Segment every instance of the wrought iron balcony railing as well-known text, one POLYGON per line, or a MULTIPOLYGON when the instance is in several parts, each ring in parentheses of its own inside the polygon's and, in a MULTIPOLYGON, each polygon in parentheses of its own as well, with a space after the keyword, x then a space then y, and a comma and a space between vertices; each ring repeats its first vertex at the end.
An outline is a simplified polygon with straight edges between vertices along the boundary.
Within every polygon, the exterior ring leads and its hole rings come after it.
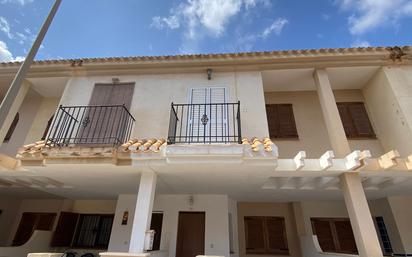
POLYGON ((168 139, 168 144, 183 143, 201 143, 205 144, 216 143, 241 143, 241 130, 240 107, 240 102, 235 103, 221 103, 199 104, 171 104, 168 139))
POLYGON ((73 145, 94 146, 116 146, 121 144, 130 139, 130 136, 135 119, 124 105, 109 105, 107 106, 60 106, 50 127, 46 140, 47 144, 57 146, 69 146, 73 145))

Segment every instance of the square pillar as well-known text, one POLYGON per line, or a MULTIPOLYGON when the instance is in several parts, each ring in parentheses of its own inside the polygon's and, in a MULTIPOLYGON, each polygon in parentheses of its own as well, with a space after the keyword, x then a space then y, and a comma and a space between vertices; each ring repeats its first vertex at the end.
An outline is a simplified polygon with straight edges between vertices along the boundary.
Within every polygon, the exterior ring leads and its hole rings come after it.
MULTIPOLYGON (((6 116, 4 121, 3 126, 0 127, 0 145, 2 144, 5 137, 12 123, 24 100, 29 90, 30 84, 27 80, 23 81, 22 85, 18 90, 16 97, 13 99, 4 99, 4 101, 12 101, 10 108, 7 111, 7 116, 6 116)), ((7 103, 3 106, 2 104, 1 108, 7 108, 7 103)))
POLYGON ((381 257, 383 256, 373 221, 371 215, 366 197, 362 186, 361 179, 358 173, 353 172, 351 173, 344 173, 340 176, 341 188, 349 216, 356 243, 360 257, 381 257))
POLYGON ((339 113, 336 102, 326 70, 322 69, 319 69, 314 71, 314 78, 324 119, 328 133, 329 138, 331 145, 336 157, 344 157, 350 153, 350 148, 339 113))
POLYGON ((137 197, 136 206, 134 214, 133 222, 129 247, 129 253, 133 253, 138 254, 144 252, 144 248, 145 236, 146 231, 150 229, 151 218, 152 212, 155 193, 157 176, 154 172, 150 171, 144 171, 141 175, 139 188, 137 197))

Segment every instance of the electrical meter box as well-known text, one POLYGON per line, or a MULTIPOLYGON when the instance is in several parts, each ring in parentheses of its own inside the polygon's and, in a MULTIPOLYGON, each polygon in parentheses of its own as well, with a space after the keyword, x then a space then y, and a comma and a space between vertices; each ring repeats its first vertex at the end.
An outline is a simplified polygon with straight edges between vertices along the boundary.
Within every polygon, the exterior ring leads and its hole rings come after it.
POLYGON ((153 245, 155 232, 154 230, 148 230, 147 232, 146 230, 145 237, 144 247, 145 249, 143 250, 151 250, 153 249, 153 245))

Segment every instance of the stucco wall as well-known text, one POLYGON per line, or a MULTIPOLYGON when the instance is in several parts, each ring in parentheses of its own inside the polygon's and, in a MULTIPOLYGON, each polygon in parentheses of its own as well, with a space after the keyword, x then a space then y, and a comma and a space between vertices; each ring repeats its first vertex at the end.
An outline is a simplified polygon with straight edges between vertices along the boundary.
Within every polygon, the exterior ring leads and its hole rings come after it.
POLYGON ((231 221, 231 226, 232 228, 231 235, 229 235, 231 238, 232 244, 230 256, 233 257, 239 257, 239 249, 238 230, 238 224, 237 205, 237 201, 233 200, 234 199, 229 199, 228 204, 229 213, 231 216, 231 220, 229 220, 229 222, 231 221))
MULTIPOLYGON (((305 150, 309 158, 318 158, 326 151, 331 149, 330 143, 327 136, 327 132, 318 97, 316 91, 295 91, 291 92, 265 92, 265 100, 266 104, 276 104, 289 103, 293 105, 293 108, 299 139, 275 139, 275 143, 279 148, 279 156, 282 158, 293 158, 298 151, 305 150)), ((373 156, 378 156, 384 153, 378 137, 378 139, 368 139, 348 140, 352 150, 370 150, 373 156)), ((337 102, 342 102, 346 101, 351 102, 360 101, 364 101, 361 90, 335 90, 334 94, 337 102)), ((372 118, 370 123, 374 126, 372 118)))
MULTIPOLYGON (((117 76, 121 82, 135 82, 134 94, 130 111, 136 120, 133 136, 142 138, 167 137, 169 123, 170 107, 171 103, 188 103, 188 89, 195 87, 206 87, 223 86, 229 88, 229 102, 241 101, 241 105, 242 135, 249 137, 257 136, 264 137, 268 135, 266 122, 266 116, 263 103, 264 102, 262 81, 260 72, 229 72, 221 73, 215 72, 212 80, 207 80, 205 73, 195 74, 173 74, 151 75, 121 76, 117 76)), ((93 88, 96 83, 112 83, 112 77, 74 77, 69 80, 60 102, 63 105, 77 105, 88 104, 92 93, 93 88)))
MULTIPOLYGON (((229 256, 229 236, 228 213, 228 198, 224 195, 194 195, 193 206, 189 205, 189 195, 156 195, 153 210, 153 212, 162 212, 164 216, 162 229, 160 250, 167 251, 169 257, 174 257, 176 252, 176 245, 178 222, 178 217, 179 211, 203 211, 206 213, 205 228, 205 255, 229 256)), ((122 195, 119 196, 111 238, 109 246, 109 251, 127 251, 129 244, 132 222, 133 224, 134 207, 136 203, 136 195, 122 195), (121 219, 124 211, 129 211, 129 219, 127 225, 121 225, 121 219)))
POLYGON ((392 74, 391 81, 388 78, 388 72, 391 73, 396 72, 396 70, 392 72, 394 68, 390 71, 386 68, 381 68, 362 90, 371 116, 375 126, 375 132, 380 140, 385 152, 395 149, 399 150, 401 155, 406 156, 412 153, 412 144, 404 142, 412 142, 412 131, 408 121, 412 119, 411 107, 407 107, 412 101, 411 95, 412 87, 397 81, 396 74, 392 74), (398 84, 395 88, 392 84, 398 84))
MULTIPOLYGON (((283 217, 285 218, 285 222, 287 237, 288 246, 290 255, 285 255, 294 257, 301 256, 298 236, 297 234, 295 221, 293 213, 292 205, 289 203, 251 203, 239 202, 237 207, 238 211, 238 223, 239 247, 240 257, 255 257, 259 256, 261 257, 270 255, 256 255, 246 254, 244 218, 246 216, 268 216, 283 217)), ((284 256, 282 255, 276 255, 279 256, 284 256)))

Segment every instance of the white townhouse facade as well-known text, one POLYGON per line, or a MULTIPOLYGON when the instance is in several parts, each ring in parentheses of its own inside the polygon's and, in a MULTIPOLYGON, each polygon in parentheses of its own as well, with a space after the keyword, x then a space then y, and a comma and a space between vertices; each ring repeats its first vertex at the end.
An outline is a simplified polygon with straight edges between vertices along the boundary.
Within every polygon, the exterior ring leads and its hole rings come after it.
MULTIPOLYGON (((30 253, 44 253, 36 256, 59 256, 65 251, 106 256, 194 257, 200 255, 233 257, 284 256, 298 257, 343 256, 377 257, 386 256, 412 256, 412 48, 406 46, 304 50, 219 54, 108 58, 35 61, 13 103, 5 124, 0 130, 0 256, 23 257, 30 253)), ((21 63, 0 63, 0 95, 4 96, 21 63)))

